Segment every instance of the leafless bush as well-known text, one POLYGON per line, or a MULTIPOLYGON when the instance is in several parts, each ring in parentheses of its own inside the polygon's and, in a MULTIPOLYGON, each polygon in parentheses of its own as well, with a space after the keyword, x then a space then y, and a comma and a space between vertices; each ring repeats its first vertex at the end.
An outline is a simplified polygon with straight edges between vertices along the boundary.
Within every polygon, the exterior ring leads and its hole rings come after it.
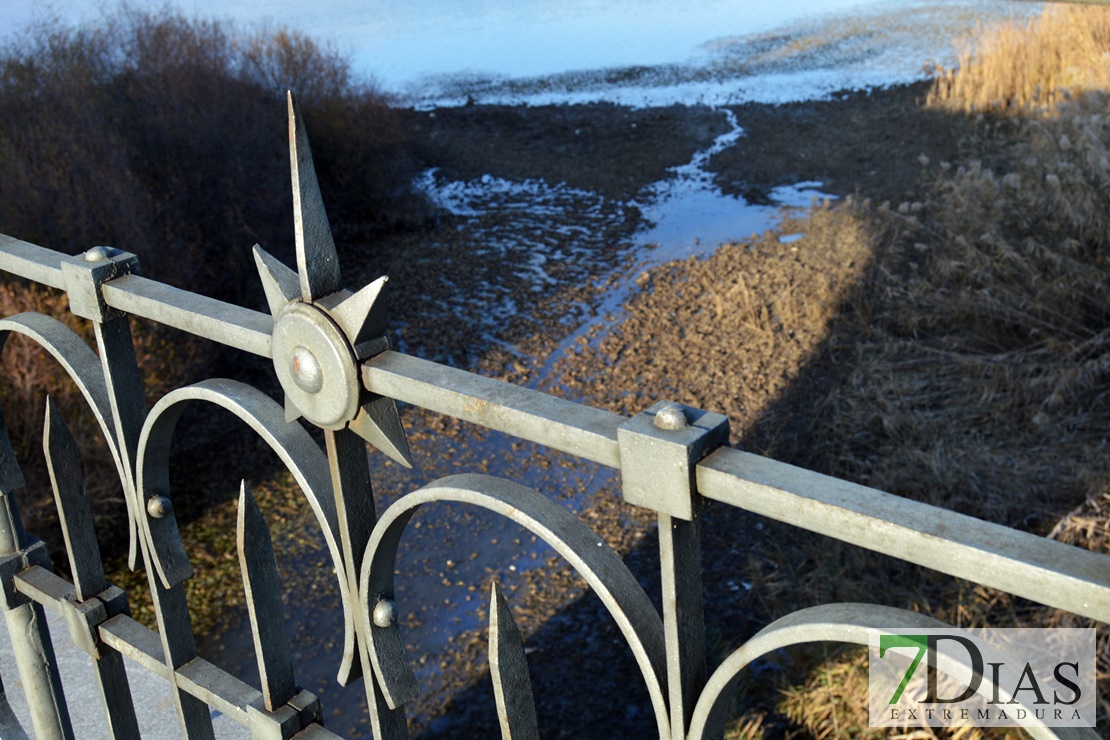
MULTIPOLYGON (((284 90, 297 92, 316 151, 317 169, 342 250, 344 233, 394 226, 405 215, 397 200, 411 179, 398 148, 404 136, 396 114, 372 84, 355 80, 344 57, 288 28, 243 30, 227 23, 192 19, 168 9, 148 13, 123 6, 94 25, 71 28, 53 19, 36 23, 0 52, 0 232, 70 254, 103 244, 137 253, 145 276, 234 302, 261 305, 262 299, 249 248, 257 242, 289 263, 294 249, 284 90)), ((5 359, 7 381, 1 390, 6 418, 29 479, 29 528, 36 531, 49 524, 53 509, 39 445, 45 392, 55 394, 67 419, 79 414, 84 402, 45 355, 13 339, 5 359)), ((243 371, 240 363, 230 366, 215 347, 151 324, 134 331, 147 390, 153 399, 189 379, 243 371)), ((74 425, 90 480, 95 515, 119 523, 118 488, 100 484, 115 479, 93 423, 77 418, 74 425)), ((0 283, 0 315, 35 310, 68 319, 64 298, 17 282, 0 283)), ((90 341, 89 328, 73 324, 90 341)))

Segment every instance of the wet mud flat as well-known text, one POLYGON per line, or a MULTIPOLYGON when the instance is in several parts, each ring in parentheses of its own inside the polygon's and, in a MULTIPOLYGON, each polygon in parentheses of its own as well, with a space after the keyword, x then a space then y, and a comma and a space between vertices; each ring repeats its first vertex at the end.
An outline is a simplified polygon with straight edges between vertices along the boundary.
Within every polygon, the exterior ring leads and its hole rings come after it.
MULTIPOLYGON (((394 234, 387 245, 349 240, 342 258, 348 284, 361 284, 385 272, 391 276, 394 346, 416 355, 633 414, 671 392, 650 351, 625 352, 602 342, 619 325, 640 333, 673 321, 684 291, 665 266, 638 270, 651 187, 729 131, 729 111, 705 107, 632 109, 602 104, 540 108, 481 106, 413 112, 413 155, 428 167, 438 195, 452 205, 418 233, 394 234), (670 291, 676 298, 655 302, 634 317, 604 299, 619 287, 635 294, 670 291), (591 324, 569 348, 563 340, 591 324), (606 371, 604 394, 594 383, 606 371)), ((402 544, 397 579, 402 631, 424 692, 411 708, 414 734, 425 737, 494 736, 499 732, 486 666, 485 626, 492 578, 502 583, 525 638, 542 734, 578 737, 652 736, 656 726, 639 672, 619 632, 599 601, 553 552, 520 528, 470 510, 431 505, 417 515, 402 544)), ((921 171, 920 155, 939 161, 956 156, 960 122, 927 118, 914 111, 925 89, 915 86, 837 96, 840 100, 731 109, 744 133, 705 164, 717 184, 753 203, 784 186, 812 180, 826 193, 896 200, 912 190, 921 171)), ((410 473, 370 453, 379 511, 402 494, 452 472, 483 472, 517 480, 569 506, 622 557, 653 600, 658 598, 658 556, 653 513, 623 504, 616 473, 414 408, 404 415, 418 466, 410 473)), ((282 565, 299 683, 322 696, 328 728, 351 737, 367 734, 362 683, 341 690, 334 682, 343 635, 335 577, 321 543, 319 552, 300 550, 282 565)), ((746 574, 763 543, 762 523, 740 511, 714 506, 703 518, 705 593, 712 658, 718 658, 761 626, 758 603, 746 574)), ((750 415, 802 374, 804 347, 775 364, 786 336, 731 347, 728 365, 712 365, 723 337, 689 333, 679 348, 691 366, 713 366, 724 380, 750 389, 750 408, 715 407, 711 391, 703 407, 730 415, 734 431, 746 428, 750 415)), ((745 273, 757 303, 785 290, 826 298, 814 277, 839 264, 845 281, 861 255, 813 254, 787 223, 720 268, 745 273)), ((225 629, 209 638, 201 653, 249 678, 253 657, 241 617, 230 613, 225 629)), ((779 434, 791 434, 792 418, 783 418, 779 434)), ((697 279, 708 282, 721 278, 710 270, 697 279)))

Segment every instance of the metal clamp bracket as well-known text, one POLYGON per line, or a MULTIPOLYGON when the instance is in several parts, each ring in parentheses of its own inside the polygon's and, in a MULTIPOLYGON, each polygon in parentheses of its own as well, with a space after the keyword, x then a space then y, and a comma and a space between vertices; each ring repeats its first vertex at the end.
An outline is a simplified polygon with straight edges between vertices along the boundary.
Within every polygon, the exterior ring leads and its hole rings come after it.
POLYGON ((107 608, 105 604, 95 597, 82 601, 76 601, 76 595, 73 594, 60 602, 60 610, 66 624, 72 643, 96 659, 101 659, 98 626, 108 619, 107 608))
POLYGON ((729 432, 729 420, 723 415, 684 406, 662 400, 618 427, 618 437, 623 494, 627 502, 686 520, 694 520, 704 504, 696 489, 695 470, 697 462, 711 451, 727 443, 729 432))
POLYGON ((29 602, 30 598, 17 590, 14 576, 37 564, 47 570, 53 570, 46 545, 40 540, 34 539, 24 550, 0 557, 0 598, 5 609, 10 610, 29 602))
MULTIPOLYGON (((14 574, 10 580, 20 599, 37 603, 61 615, 65 621, 72 643, 96 659, 101 659, 99 626, 114 616, 130 613, 125 593, 122 589, 110 584, 95 595, 80 601, 75 585, 49 571, 49 563, 45 567, 35 564, 14 574)), ((11 559, 4 561, 5 567, 10 567, 11 559)))
POLYGON ((301 690, 284 705, 277 708, 272 712, 267 712, 263 707, 252 704, 246 707, 250 720, 252 739, 267 740, 287 740, 313 724, 321 721, 322 714, 320 701, 316 695, 306 690, 301 690))
POLYGON ((99 626, 109 619, 121 614, 130 616, 130 610, 125 590, 109 583, 106 588, 94 596, 78 602, 75 593, 73 599, 63 600, 62 611, 73 642, 96 659, 101 659, 99 626))
POLYGON ((102 296, 101 287, 104 283, 125 275, 140 274, 138 257, 134 254, 107 247, 93 247, 81 255, 63 260, 60 264, 72 314, 98 322, 124 315, 121 311, 108 307, 102 296))

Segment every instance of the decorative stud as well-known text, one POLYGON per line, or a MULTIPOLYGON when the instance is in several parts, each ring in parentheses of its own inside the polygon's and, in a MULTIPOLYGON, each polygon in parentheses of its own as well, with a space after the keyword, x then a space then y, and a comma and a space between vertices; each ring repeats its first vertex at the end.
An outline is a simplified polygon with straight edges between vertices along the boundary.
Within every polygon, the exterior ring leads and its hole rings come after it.
POLYGON ((688 424, 686 416, 683 410, 676 405, 668 405, 659 410, 654 417, 654 425, 660 429, 673 431, 685 428, 688 424))
POLYGON ((307 393, 318 393, 323 385, 323 377, 319 362, 309 349, 303 346, 297 346, 290 357, 290 371, 296 385, 307 393))
POLYGON ((109 259, 110 255, 106 247, 100 246, 95 246, 86 251, 84 255, 85 262, 100 262, 109 259))
POLYGON ((696 517, 704 502, 697 492, 695 470, 700 459, 728 441, 729 427, 728 419, 723 415, 682 406, 662 400, 618 427, 622 488, 625 501, 683 520, 692 520, 696 517))
POLYGON ((375 605, 372 612, 373 623, 380 628, 387 628, 393 625, 397 621, 398 615, 397 609, 394 601, 389 599, 380 599, 375 605))
POLYGON ((172 510, 172 505, 170 499, 165 496, 157 495, 149 499, 147 503, 147 510, 149 515, 154 518, 159 519, 163 518, 169 514, 172 510))

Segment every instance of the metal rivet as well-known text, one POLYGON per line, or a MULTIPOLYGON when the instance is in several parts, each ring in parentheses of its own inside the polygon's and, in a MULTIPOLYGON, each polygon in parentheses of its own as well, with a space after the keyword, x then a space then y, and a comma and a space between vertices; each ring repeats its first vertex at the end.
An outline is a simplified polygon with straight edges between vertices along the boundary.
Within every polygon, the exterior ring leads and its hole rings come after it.
POLYGON ((303 346, 299 346, 294 349, 289 361, 289 369, 295 383, 299 388, 307 393, 318 393, 323 386, 323 377, 319 362, 315 355, 307 348, 303 346))
POLYGON ((86 251, 84 255, 85 262, 97 262, 107 260, 110 256, 107 248, 100 246, 95 246, 86 251))
POLYGON ((148 513, 151 517, 161 519, 171 512, 172 508, 171 502, 166 496, 156 495, 147 501, 147 509, 148 513))
POLYGON ((381 599, 374 605, 372 616, 374 624, 380 628, 387 628, 393 625, 397 619, 397 610, 394 601, 387 599, 381 599))
POLYGON ((670 405, 664 407, 657 412, 654 418, 654 425, 658 428, 666 430, 679 430, 685 428, 688 423, 685 413, 681 408, 676 405, 670 405))

